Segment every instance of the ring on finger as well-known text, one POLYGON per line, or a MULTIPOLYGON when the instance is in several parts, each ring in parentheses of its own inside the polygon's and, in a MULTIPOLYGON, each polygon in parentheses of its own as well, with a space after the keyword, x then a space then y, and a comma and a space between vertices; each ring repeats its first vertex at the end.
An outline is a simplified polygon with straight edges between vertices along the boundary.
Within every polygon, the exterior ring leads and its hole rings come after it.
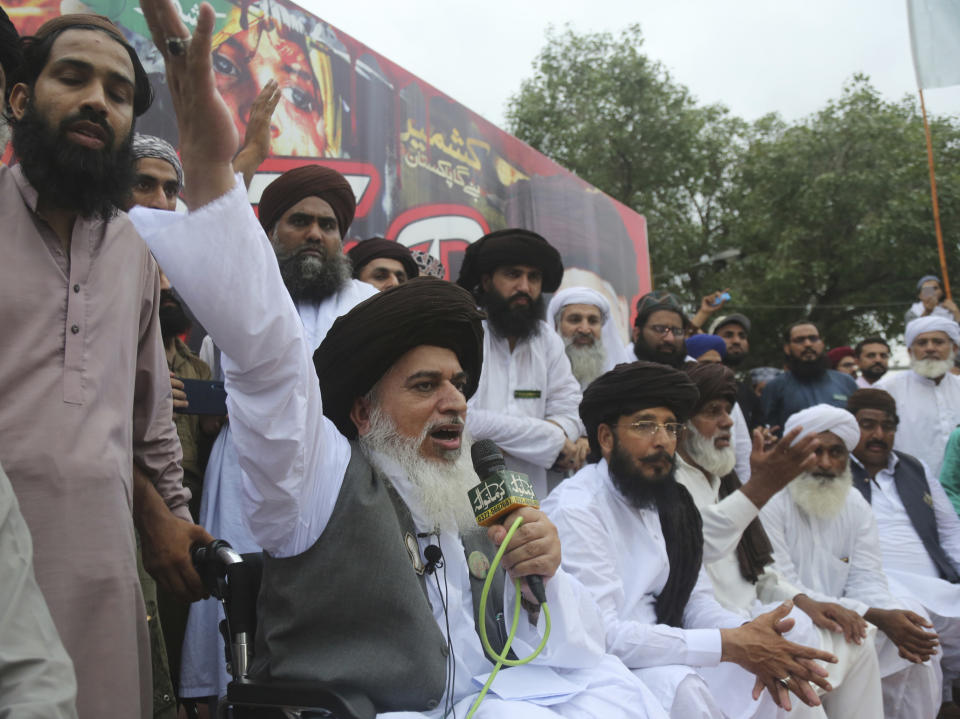
POLYGON ((792 676, 788 674, 786 677, 780 678, 776 678, 776 682, 785 688, 789 689, 789 682, 792 676))
POLYGON ((168 52, 171 56, 178 57, 185 55, 190 41, 189 37, 171 37, 166 39, 166 47, 168 52))

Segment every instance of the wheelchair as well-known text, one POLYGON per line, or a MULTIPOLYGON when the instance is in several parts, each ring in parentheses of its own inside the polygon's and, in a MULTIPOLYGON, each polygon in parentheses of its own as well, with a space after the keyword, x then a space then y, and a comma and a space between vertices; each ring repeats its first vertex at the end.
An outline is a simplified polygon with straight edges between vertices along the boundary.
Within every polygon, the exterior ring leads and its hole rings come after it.
POLYGON ((217 713, 218 719, 312 719, 322 717, 334 719, 375 719, 376 712, 372 702, 366 695, 346 687, 317 682, 262 682, 249 677, 249 670, 254 654, 254 639, 257 625, 256 606, 263 570, 263 553, 239 555, 225 540, 217 540, 210 544, 193 550, 193 562, 207 591, 223 604, 226 618, 219 625, 224 640, 227 669, 231 677, 225 697, 220 698, 217 713))

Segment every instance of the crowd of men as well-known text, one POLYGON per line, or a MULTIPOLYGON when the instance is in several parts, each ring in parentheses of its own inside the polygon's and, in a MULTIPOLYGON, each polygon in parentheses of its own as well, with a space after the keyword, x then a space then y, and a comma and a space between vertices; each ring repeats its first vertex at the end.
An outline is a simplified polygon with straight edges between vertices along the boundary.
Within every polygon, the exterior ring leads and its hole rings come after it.
POLYGON ((253 105, 243 143, 213 79, 210 49, 214 10, 202 5, 192 38, 170 0, 143 0, 141 9, 165 64, 178 124, 179 154, 167 141, 133 132, 153 95, 139 59, 123 34, 101 15, 63 15, 21 40, 4 14, 0 20, 0 81, 17 164, 0 167, 0 203, 10 257, 0 270, 0 315, 9 329, 0 378, 0 717, 24 718, 213 716, 227 682, 218 614, 191 563, 190 549, 222 537, 239 551, 264 553, 252 678, 280 682, 323 680, 361 690, 384 716, 571 717, 806 717, 931 719, 960 713, 953 699, 960 665, 960 381, 953 370, 960 339, 957 309, 932 275, 922 278, 905 329, 911 368, 889 374, 890 344, 877 335, 827 353, 817 325, 806 318, 788 325, 782 338, 784 365, 740 371, 750 364, 751 321, 744 313, 722 313, 730 295, 705 296, 691 318, 676 295, 658 289, 639 298, 629 342, 612 321, 609 300, 595 289, 564 285, 564 260, 547 238, 524 228, 502 228, 469 245, 455 283, 436 259, 380 237, 343 248, 357 205, 348 181, 334 170, 313 163, 285 172, 265 188, 254 216, 246 189, 270 149, 270 118, 283 93, 270 82, 253 105), (468 448, 481 439, 495 443, 510 470, 526 475, 542 503, 513 509, 502 524, 479 528, 467 492, 479 482, 468 448), (523 608, 511 651, 522 659, 550 637, 534 662, 505 669, 476 709, 481 684, 494 665, 478 636, 483 625, 495 652, 503 652, 515 601, 523 608), (201 411, 193 386, 225 386, 225 405, 201 411), (478 597, 499 545, 507 545, 482 618, 478 597), (206 333, 198 354, 183 339, 197 326, 206 333))

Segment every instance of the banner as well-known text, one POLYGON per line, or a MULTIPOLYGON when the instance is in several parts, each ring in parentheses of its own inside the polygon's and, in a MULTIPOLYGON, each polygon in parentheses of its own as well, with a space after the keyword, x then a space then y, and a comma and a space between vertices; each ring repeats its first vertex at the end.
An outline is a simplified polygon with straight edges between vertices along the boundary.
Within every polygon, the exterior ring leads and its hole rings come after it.
MULTIPOLYGON (((645 219, 356 40, 291 3, 273 0, 248 3, 212 0, 217 17, 213 61, 218 87, 229 105, 241 137, 254 99, 269 78, 277 79, 283 94, 272 120, 271 156, 261 167, 250 187, 250 201, 256 206, 264 188, 283 171, 316 161, 339 170, 350 182, 359 201, 355 220, 344 240, 347 248, 358 240, 379 235, 433 255, 445 265, 448 279, 456 280, 466 246, 491 230, 517 225, 541 233, 561 252, 566 270, 562 286, 587 285, 607 296, 624 340, 637 297, 651 288, 645 219)), ((152 45, 137 0, 4 0, 4 6, 22 34, 30 34, 49 18, 63 12, 88 10, 106 15, 119 25, 140 56, 156 91, 156 102, 137 123, 137 131, 160 136, 177 145, 176 123, 165 82, 162 57, 152 45)), ((181 16, 192 31, 199 1, 181 0, 181 16)))
POLYGON ((918 87, 922 89, 946 87, 960 84, 960 0, 907 0, 907 6, 913 57, 918 87))

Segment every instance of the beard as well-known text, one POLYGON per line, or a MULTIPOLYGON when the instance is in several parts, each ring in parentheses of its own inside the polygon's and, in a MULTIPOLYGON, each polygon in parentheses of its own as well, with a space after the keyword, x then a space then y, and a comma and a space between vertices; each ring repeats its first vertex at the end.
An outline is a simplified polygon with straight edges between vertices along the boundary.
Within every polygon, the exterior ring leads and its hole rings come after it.
POLYGON ((489 326, 494 332, 502 337, 525 340, 537 335, 540 330, 540 321, 544 316, 544 301, 542 293, 535 301, 526 293, 520 291, 509 298, 505 297, 495 289, 490 289, 479 298, 479 303, 487 313, 489 326), (526 305, 513 305, 514 301, 523 296, 528 301, 526 305))
POLYGON ((162 341, 165 346, 176 337, 184 334, 191 329, 192 324, 184 309, 182 304, 172 290, 163 288, 160 292, 160 302, 158 310, 162 341))
POLYGON ((827 519, 835 517, 839 514, 845 505, 845 501, 853 483, 852 474, 848 463, 846 469, 839 475, 835 477, 831 475, 805 472, 790 482, 789 489, 793 501, 808 515, 827 519))
POLYGON ((686 351, 685 342, 681 343, 679 348, 673 347, 672 351, 668 352, 653 348, 648 345, 644 339, 641 331, 638 335, 633 345, 635 354, 638 359, 664 364, 677 369, 682 366, 686 357, 686 351))
POLYGON ((723 360, 723 364, 731 368, 736 368, 742 364, 746 357, 746 353, 731 354, 729 350, 723 360))
POLYGON ((872 384, 878 381, 887 371, 887 367, 886 367, 880 363, 877 363, 861 370, 861 373, 865 380, 872 384))
POLYGON ((348 258, 340 252, 330 254, 324 246, 311 243, 309 249, 318 252, 320 256, 303 253, 309 246, 304 245, 289 251, 282 250, 277 243, 277 232, 275 228, 272 238, 272 243, 277 257, 282 280, 294 302, 303 301, 321 302, 336 293, 352 278, 352 267, 348 258))
POLYGON ((606 362, 606 352, 601 339, 597 339, 590 345, 579 346, 574 344, 574 337, 563 337, 566 353, 571 365, 572 373, 580 384, 581 389, 585 389, 589 384, 603 373, 606 362))
POLYGON ((41 197, 60 209, 76 212, 83 218, 96 217, 104 221, 110 220, 129 200, 135 177, 132 148, 133 129, 120 145, 116 145, 114 132, 101 116, 86 108, 64 119, 56 129, 51 128, 31 100, 27 105, 24 116, 13 124, 13 147, 25 176, 41 197), (66 128, 79 121, 87 121, 97 125, 107 134, 106 146, 100 150, 79 146, 66 138, 66 128))
POLYGON ((639 461, 641 465, 654 463, 666 459, 669 463, 669 470, 660 476, 649 478, 640 471, 632 457, 622 447, 614 434, 614 442, 608 462, 609 472, 613 484, 623 497, 634 507, 640 509, 647 508, 656 509, 661 501, 671 496, 673 491, 672 485, 677 485, 674 474, 675 466, 675 458, 662 450, 639 461))
MULTIPOLYGON (((436 429, 433 425, 427 425, 419 437, 413 438, 401 435, 392 419, 384 414, 378 404, 373 402, 370 419, 370 431, 359 439, 360 448, 370 464, 384 476, 388 470, 384 458, 398 464, 403 471, 403 478, 397 481, 405 482, 411 498, 411 509, 423 517, 427 524, 423 529, 462 533, 475 530, 478 525, 467 492, 479 482, 466 449, 471 442, 464 431, 461 448, 439 459, 425 458, 420 451, 430 432, 436 429)), ((452 417, 444 419, 443 424, 462 423, 458 415, 455 421, 452 417)))
POLYGON ((693 461, 709 473, 721 478, 729 474, 734 469, 736 462, 736 452, 731 440, 731 444, 722 448, 717 448, 714 443, 714 438, 707 438, 690 422, 686 422, 687 430, 683 439, 686 449, 693 461))
POLYGON ((830 362, 829 358, 824 352, 812 360, 803 360, 795 357, 789 354, 785 356, 786 362, 789 370, 800 380, 810 380, 819 378, 823 376, 829 368, 830 362))
POLYGON ((912 370, 923 377, 930 379, 936 379, 942 377, 952 369, 957 352, 951 350, 949 355, 945 360, 929 359, 917 359, 910 355, 910 365, 912 370))

